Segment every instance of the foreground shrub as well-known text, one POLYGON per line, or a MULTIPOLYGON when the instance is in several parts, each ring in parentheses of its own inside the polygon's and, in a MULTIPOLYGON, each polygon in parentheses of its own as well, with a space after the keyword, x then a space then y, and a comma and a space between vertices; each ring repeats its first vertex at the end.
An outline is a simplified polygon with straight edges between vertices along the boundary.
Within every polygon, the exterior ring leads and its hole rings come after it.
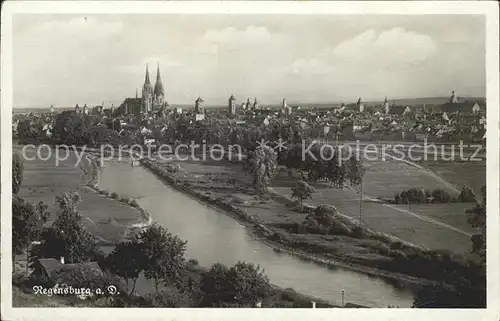
POLYGON ((189 307, 193 305, 193 303, 189 293, 180 291, 174 287, 170 287, 160 292, 148 294, 146 298, 148 306, 152 307, 173 308, 189 307))
POLYGON ((202 295, 200 305, 204 307, 255 307, 258 302, 261 302, 271 294, 271 287, 268 278, 259 267, 249 263, 239 262, 231 268, 229 268, 219 263, 213 265, 208 272, 203 273, 200 284, 200 288, 202 295))
POLYGON ((135 199, 131 199, 129 202, 129 205, 137 208, 138 206, 139 208, 139 205, 135 199))

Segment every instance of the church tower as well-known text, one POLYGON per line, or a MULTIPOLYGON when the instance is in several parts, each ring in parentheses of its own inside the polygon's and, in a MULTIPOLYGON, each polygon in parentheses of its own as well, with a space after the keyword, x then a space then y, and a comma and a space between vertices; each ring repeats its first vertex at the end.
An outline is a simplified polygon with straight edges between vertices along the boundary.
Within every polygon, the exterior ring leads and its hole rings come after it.
POLYGON ((385 113, 385 114, 389 114, 390 110, 390 108, 387 97, 386 95, 383 106, 385 113))
POLYGON ((451 97, 449 98, 449 102, 452 103, 457 103, 458 101, 458 97, 456 95, 454 90, 453 89, 451 97))
POLYGON ((148 65, 146 65, 146 71, 145 80, 142 91, 143 109, 143 113, 148 113, 152 111, 153 99, 153 95, 154 93, 153 88, 150 82, 148 67, 148 65))
POLYGON ((204 100, 200 97, 199 96, 195 102, 195 113, 198 114, 203 114, 205 113, 204 106, 204 100))
POLYGON ((232 115, 236 114, 236 105, 235 101, 236 101, 235 97, 232 95, 231 95, 228 101, 228 113, 232 115))
POLYGON ((154 89, 154 104, 156 108, 157 109, 163 106, 164 102, 164 90, 163 85, 161 80, 159 64, 158 63, 157 70, 157 75, 155 84, 154 89))
POLYGON ((258 102, 256 97, 255 99, 254 97, 253 110, 258 110, 259 108, 258 102))
POLYGON ((362 101, 361 97, 359 97, 356 105, 357 105, 358 112, 363 112, 364 110, 364 105, 362 101))

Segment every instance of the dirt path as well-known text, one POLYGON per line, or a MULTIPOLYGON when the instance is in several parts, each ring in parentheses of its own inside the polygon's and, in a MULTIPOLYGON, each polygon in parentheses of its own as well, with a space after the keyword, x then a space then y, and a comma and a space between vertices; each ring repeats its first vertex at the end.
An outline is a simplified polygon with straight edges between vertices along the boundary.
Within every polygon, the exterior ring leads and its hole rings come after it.
POLYGON ((429 217, 423 216, 408 210, 402 209, 394 205, 388 204, 383 204, 383 206, 396 210, 405 214, 410 215, 419 219, 423 221, 437 225, 454 231, 462 234, 466 236, 470 237, 473 235, 460 229, 429 217))
MULTIPOLYGON (((390 208, 405 214, 410 215, 419 219, 423 221, 443 227, 449 229, 469 237, 473 236, 472 234, 450 225, 440 221, 433 219, 429 217, 423 216, 414 212, 407 210, 401 208, 391 204, 383 204, 383 206, 390 208)), ((438 175, 434 172, 423 167, 413 162, 395 157, 387 154, 385 155, 396 161, 400 161, 405 163, 411 166, 419 169, 446 185, 449 188, 457 192, 460 192, 454 185, 448 182, 443 178, 438 175)), ((369 196, 365 194, 361 198, 376 202, 381 202, 377 199, 369 196)))

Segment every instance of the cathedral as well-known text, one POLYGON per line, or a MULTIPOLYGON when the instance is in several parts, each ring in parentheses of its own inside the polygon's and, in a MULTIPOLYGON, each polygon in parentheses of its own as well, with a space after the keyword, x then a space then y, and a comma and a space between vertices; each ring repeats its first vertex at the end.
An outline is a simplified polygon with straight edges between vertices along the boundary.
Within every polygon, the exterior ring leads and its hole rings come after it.
POLYGON ((146 66, 146 70, 145 81, 142 88, 142 113, 146 114, 150 114, 156 112, 160 110, 167 105, 164 99, 164 90, 160 74, 159 64, 157 68, 157 72, 156 81, 154 87, 151 84, 149 74, 148 66, 146 66))

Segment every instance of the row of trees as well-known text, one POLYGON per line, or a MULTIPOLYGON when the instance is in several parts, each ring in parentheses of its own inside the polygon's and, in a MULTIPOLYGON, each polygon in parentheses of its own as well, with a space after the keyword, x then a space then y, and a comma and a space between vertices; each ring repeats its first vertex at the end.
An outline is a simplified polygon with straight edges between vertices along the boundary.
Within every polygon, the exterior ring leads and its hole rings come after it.
POLYGON ((408 190, 401 191, 394 196, 394 203, 399 204, 414 204, 437 203, 442 203, 461 202, 463 203, 476 202, 476 197, 474 192, 469 186, 464 186, 458 195, 456 196, 442 189, 436 189, 432 190, 419 188, 412 188, 408 190))
POLYGON ((307 179, 314 181, 324 181, 329 182, 332 187, 338 188, 342 188, 347 182, 355 186, 360 185, 365 171, 362 158, 355 154, 350 155, 346 158, 346 151, 339 147, 315 143, 306 149, 301 145, 293 145, 279 153, 278 163, 285 166, 289 169, 296 170, 307 173, 307 179))
POLYGON ((130 279, 133 283, 131 293, 135 292, 134 291, 137 279, 142 272, 148 280, 150 279, 154 281, 155 292, 157 293, 161 283, 168 285, 175 284, 181 280, 182 274, 186 267, 185 252, 187 242, 170 233, 160 225, 153 224, 132 240, 123 243, 119 243, 111 254, 107 258, 111 271, 124 279, 128 285, 130 279))
MULTIPOLYGON (((260 145, 254 149, 249 151, 247 160, 244 164, 244 169, 252 175, 253 179, 253 185, 259 193, 265 192, 269 184, 277 172, 277 168, 278 164, 284 165, 291 170, 296 170, 302 173, 306 172, 309 180, 315 181, 328 181, 331 187, 339 188, 343 188, 346 182, 354 186, 359 186, 362 182, 362 178, 365 172, 362 159, 353 154, 346 160, 342 160, 342 154, 339 149, 327 148, 324 149, 321 145, 316 144, 306 153, 302 153, 302 147, 297 145, 278 154, 272 147, 264 145, 260 145)), ((298 184, 302 184, 301 188, 305 187, 302 182, 298 184)))

